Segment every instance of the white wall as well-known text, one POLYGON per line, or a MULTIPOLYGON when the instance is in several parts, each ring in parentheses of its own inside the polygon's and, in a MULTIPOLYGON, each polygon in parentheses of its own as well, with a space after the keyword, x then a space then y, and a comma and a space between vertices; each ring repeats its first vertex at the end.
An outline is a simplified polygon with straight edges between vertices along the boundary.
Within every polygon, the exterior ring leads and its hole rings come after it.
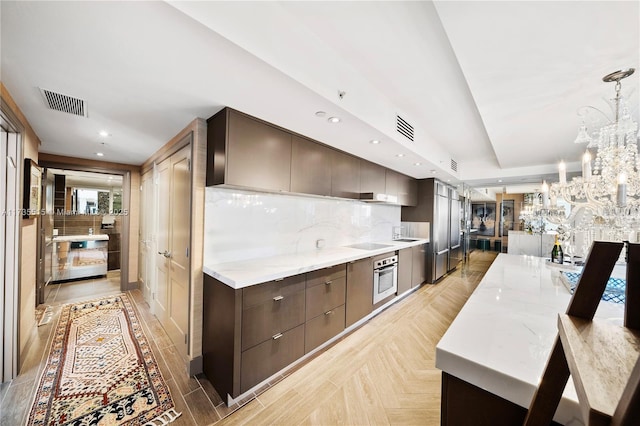
POLYGON ((326 248, 362 242, 391 240, 392 228, 400 225, 400 206, 372 204, 357 201, 328 198, 264 193, 212 187, 207 187, 206 191, 205 208, 205 263, 211 264, 316 250, 317 239, 324 239, 326 248))

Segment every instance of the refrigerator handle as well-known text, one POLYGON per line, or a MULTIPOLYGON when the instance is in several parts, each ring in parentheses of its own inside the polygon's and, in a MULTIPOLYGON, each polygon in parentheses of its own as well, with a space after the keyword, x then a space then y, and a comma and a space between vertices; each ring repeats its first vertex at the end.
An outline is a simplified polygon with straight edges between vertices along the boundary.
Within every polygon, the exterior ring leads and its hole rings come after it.
POLYGON ((454 249, 458 249, 461 245, 459 244, 451 247, 452 251, 454 249))
POLYGON ((440 255, 445 253, 449 251, 448 247, 447 249, 441 250, 443 251, 436 252, 436 255, 440 255))

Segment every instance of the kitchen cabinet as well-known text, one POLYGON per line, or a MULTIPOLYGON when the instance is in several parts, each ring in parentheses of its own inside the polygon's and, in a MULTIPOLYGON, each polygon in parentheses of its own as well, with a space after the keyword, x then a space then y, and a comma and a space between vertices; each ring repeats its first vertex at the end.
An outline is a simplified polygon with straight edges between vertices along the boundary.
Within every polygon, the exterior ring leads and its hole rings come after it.
POLYGON ((306 322, 305 327, 305 352, 306 354, 337 335, 345 329, 345 303, 339 306, 327 311, 320 315, 306 322))
POLYGON ((360 162, 360 192, 364 193, 385 194, 386 186, 386 169, 380 165, 361 159, 360 162))
POLYGON ((293 135, 292 140, 291 165, 291 192, 320 195, 331 195, 332 185, 332 149, 318 143, 293 135))
POLYGON ((308 273, 306 283, 306 319, 307 321, 332 309, 345 303, 346 279, 346 267, 344 263, 336 266, 308 273))
POLYGON ((292 138, 291 134, 267 123, 253 118, 232 109, 225 108, 208 120, 207 157, 207 185, 229 185, 274 191, 290 191, 292 138))
POLYGON ((399 193, 400 173, 386 168, 385 173, 385 194, 396 198, 396 203, 400 203, 398 197, 399 193))
POLYGON ((304 275, 298 275, 287 279, 244 289, 243 293, 242 334, 242 351, 246 350, 283 332, 291 329, 305 322, 305 284, 304 275))
POLYGON ((264 342, 246 351, 242 352, 241 359, 241 380, 240 391, 245 392, 268 377, 281 370, 296 360, 304 355, 304 326, 300 325, 294 329, 275 335, 264 342))
POLYGON ((411 247, 413 260, 412 261, 412 274, 411 283, 412 287, 418 286, 425 282, 427 278, 426 267, 426 258, 427 244, 424 244, 411 247))
POLYGON ((359 199, 360 193, 360 159, 351 155, 342 152, 337 150, 332 150, 331 161, 331 195, 335 197, 355 199, 359 199))
POLYGON ((207 186, 223 185, 268 191, 321 195, 353 199, 359 199, 361 193, 385 194, 397 197, 397 204, 411 206, 417 205, 417 180, 379 165, 351 155, 230 108, 225 108, 207 120, 207 186))
POLYGON ((398 204, 405 206, 416 206, 418 201, 418 185, 417 180, 408 176, 402 174, 398 174, 398 204))
POLYGON ((306 290, 306 314, 305 335, 305 353, 309 352, 338 334, 345 329, 346 272, 345 263, 328 268, 307 273, 306 290))
POLYGON ((409 248, 402 249, 398 251, 398 285, 397 294, 400 295, 411 289, 413 287, 412 283, 413 261, 413 247, 407 247, 409 248))
POLYGON ((346 327, 349 327, 373 311, 373 257, 367 258, 351 262, 347 264, 346 292, 346 327))

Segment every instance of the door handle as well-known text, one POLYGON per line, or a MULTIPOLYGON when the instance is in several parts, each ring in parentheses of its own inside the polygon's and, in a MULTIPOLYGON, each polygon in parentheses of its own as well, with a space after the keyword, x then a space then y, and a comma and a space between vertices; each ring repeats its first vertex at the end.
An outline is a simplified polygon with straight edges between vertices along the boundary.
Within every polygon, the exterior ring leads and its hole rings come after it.
POLYGON ((163 255, 166 258, 170 258, 171 256, 171 252, 170 252, 166 250, 163 252, 158 252, 159 255, 163 255))

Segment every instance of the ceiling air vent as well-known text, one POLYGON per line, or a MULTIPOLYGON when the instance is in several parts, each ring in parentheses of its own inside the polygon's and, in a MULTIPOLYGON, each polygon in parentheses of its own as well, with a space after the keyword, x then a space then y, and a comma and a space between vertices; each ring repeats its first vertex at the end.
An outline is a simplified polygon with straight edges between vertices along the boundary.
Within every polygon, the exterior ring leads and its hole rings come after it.
POLYGON ((401 134, 407 138, 412 141, 414 141, 414 127, 405 120, 399 116, 397 116, 397 131, 401 134))
POLYGON ((452 160, 451 158, 450 163, 451 170, 456 172, 458 171, 458 167, 457 163, 453 158, 452 160))
POLYGON ((42 94, 48 107, 51 109, 84 117, 87 117, 87 112, 84 100, 44 89, 40 88, 42 94))

